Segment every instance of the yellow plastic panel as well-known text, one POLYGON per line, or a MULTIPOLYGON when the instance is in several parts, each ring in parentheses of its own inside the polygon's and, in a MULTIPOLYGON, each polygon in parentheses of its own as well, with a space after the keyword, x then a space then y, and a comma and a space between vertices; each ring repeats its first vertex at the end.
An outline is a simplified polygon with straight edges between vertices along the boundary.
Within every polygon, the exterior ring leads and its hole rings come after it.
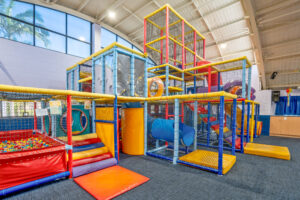
POLYGON ((85 151, 84 151, 73 153, 73 160, 76 160, 86 158, 92 157, 103 154, 108 152, 108 148, 106 147, 102 147, 100 148, 93 149, 85 151))
MULTIPOLYGON (((215 169, 218 169, 218 154, 219 153, 210 151, 202 150, 196 150, 179 158, 179 160, 180 160, 198 165, 207 167, 215 169)), ((225 174, 232 168, 236 161, 236 156, 225 154, 223 154, 223 174, 225 174)))
POLYGON ((121 120, 122 128, 122 151, 127 154, 134 155, 144 155, 144 109, 142 108, 125 108, 127 109, 122 109, 122 116, 121 120))
POLYGON ((262 156, 275 158, 287 160, 290 160, 290 153, 288 147, 270 145, 253 143, 247 143, 245 147, 244 148, 244 153, 247 154, 257 155, 262 156))
MULTIPOLYGON (((108 150, 113 156, 114 157, 115 156, 114 141, 114 124, 110 123, 103 123, 97 122, 96 125, 96 133, 98 136, 108 149, 108 150)), ((96 120, 106 120, 113 121, 114 117, 114 112, 113 107, 98 107, 100 108, 96 108, 96 120)))
MULTIPOLYGON (((92 133, 88 134, 75 136, 72 136, 72 141, 80 141, 88 139, 93 139, 98 137, 96 133, 92 133)), ((65 141, 67 141, 67 137, 65 136, 61 137, 58 137, 58 139, 65 141)))

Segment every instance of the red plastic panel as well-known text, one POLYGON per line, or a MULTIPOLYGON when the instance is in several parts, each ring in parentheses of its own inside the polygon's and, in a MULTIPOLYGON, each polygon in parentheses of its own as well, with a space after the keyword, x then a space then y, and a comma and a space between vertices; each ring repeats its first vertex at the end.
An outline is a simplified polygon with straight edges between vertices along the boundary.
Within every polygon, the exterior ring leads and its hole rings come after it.
POLYGON ((73 167, 79 166, 95 162, 101 161, 107 159, 112 158, 112 154, 108 152, 109 153, 106 153, 93 157, 76 160, 73 160, 73 167))

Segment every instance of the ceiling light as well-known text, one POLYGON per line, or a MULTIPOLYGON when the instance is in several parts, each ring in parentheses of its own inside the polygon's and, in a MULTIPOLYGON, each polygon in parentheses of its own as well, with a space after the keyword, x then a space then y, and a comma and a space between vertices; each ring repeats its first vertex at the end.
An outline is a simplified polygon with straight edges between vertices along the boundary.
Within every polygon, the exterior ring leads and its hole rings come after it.
POLYGON ((225 49, 227 47, 227 43, 222 43, 220 46, 220 48, 225 49))
POLYGON ((116 13, 112 11, 108 11, 108 17, 112 19, 114 19, 116 15, 116 13))

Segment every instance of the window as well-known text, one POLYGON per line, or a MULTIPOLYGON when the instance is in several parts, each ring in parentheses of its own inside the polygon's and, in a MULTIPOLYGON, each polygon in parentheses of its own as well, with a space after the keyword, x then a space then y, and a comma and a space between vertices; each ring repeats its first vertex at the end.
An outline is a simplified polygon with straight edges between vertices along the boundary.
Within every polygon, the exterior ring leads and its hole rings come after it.
POLYGON ((0 0, 0 13, 29 23, 33 23, 33 5, 31 4, 17 1, 7 0, 0 0))
POLYGON ((86 57, 90 55, 91 51, 91 23, 85 20, 59 11, 36 5, 15 0, 0 0, 0 37, 28 44, 53 50, 64 53, 66 53, 81 57, 86 57))
POLYGON ((87 42, 89 43, 91 39, 91 24, 87 21, 74 16, 68 15, 67 19, 68 29, 68 36, 75 38, 81 41, 87 42))
MULTIPOLYGON (((2 101, 0 102, 1 108, 1 117, 30 117, 34 116, 34 103, 32 102, 18 102, 6 101, 2 101)), ((37 102, 37 108, 40 109, 41 107, 41 102, 37 102)))
POLYGON ((33 26, 29 25, 25 23, 20 22, 11 18, 0 16, 0 37, 21 42, 28 44, 33 45, 33 26))
POLYGON ((90 54, 90 45, 83 42, 80 42, 80 41, 69 38, 68 39, 67 41, 68 45, 68 53, 73 55, 78 56, 88 57, 90 54))
POLYGON ((133 45, 133 50, 135 50, 142 53, 144 52, 142 51, 136 47, 134 46, 133 45))
POLYGON ((116 34, 113 33, 104 28, 101 28, 101 48, 103 48, 109 45, 114 42, 116 42, 116 34))
POLYGON ((132 49, 132 44, 130 43, 126 40, 118 36, 117 41, 119 43, 124 46, 128 47, 128 48, 132 49))
POLYGON ((46 48, 64 53, 66 48, 66 41, 65 43, 66 37, 59 34, 54 33, 41 28, 36 28, 35 37, 36 46, 46 48))
POLYGON ((57 11, 47 8, 39 6, 36 6, 35 9, 35 24, 40 27, 47 28, 45 29, 51 30, 58 33, 65 34, 66 32, 66 14, 61 12, 57 11))

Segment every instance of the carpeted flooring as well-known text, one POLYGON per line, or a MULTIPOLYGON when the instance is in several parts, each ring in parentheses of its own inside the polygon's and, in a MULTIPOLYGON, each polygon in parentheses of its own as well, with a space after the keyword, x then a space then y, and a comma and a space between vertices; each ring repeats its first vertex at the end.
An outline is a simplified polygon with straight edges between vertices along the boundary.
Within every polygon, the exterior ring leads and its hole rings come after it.
MULTIPOLYGON (((146 176, 150 178, 150 181, 116 198, 118 200, 131 199, 143 200, 150 199, 222 199, 285 199, 300 199, 300 139, 296 139, 272 137, 266 137, 262 136, 254 141, 259 143, 288 146, 291 154, 292 159, 288 161, 243 154, 237 154, 237 161, 235 165, 228 174, 222 176, 196 169, 180 165, 173 165, 169 162, 155 158, 140 156, 131 156, 121 155, 121 160, 120 165, 146 176)), ((71 180, 62 180, 13 195, 6 199, 23 199, 94 199, 90 195, 71 180)))

